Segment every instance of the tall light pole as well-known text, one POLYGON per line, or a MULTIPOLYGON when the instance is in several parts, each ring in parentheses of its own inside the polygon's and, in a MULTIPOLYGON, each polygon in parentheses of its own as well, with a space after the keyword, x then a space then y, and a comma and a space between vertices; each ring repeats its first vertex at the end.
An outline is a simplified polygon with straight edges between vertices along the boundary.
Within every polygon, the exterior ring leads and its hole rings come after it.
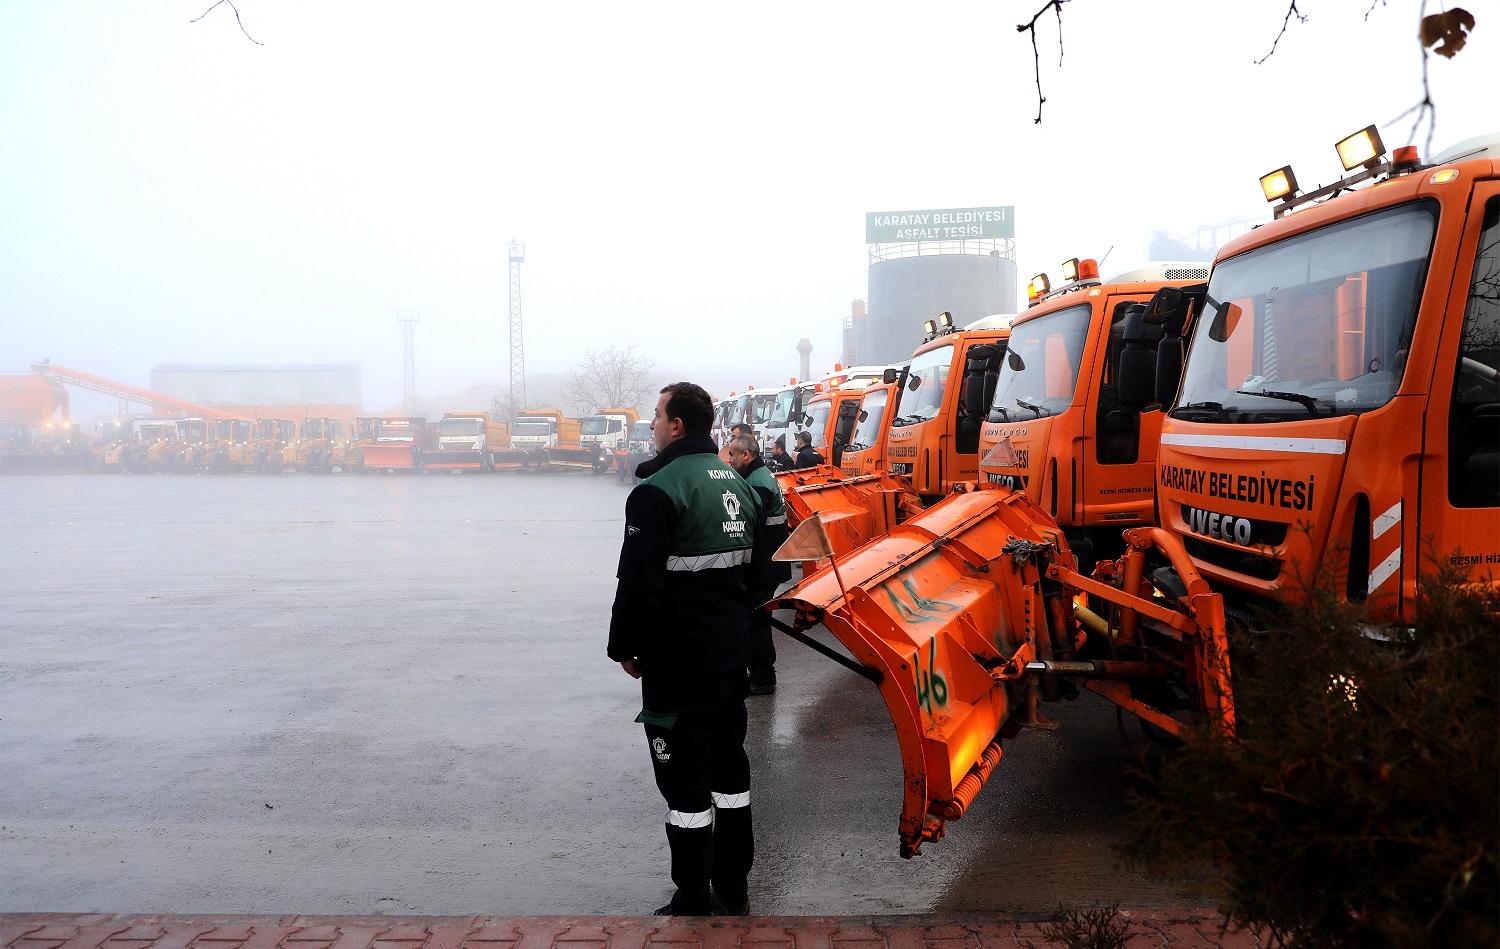
POLYGON ((403 381, 403 410, 406 416, 413 417, 417 414, 414 355, 414 336, 415 326, 419 320, 418 310, 398 311, 397 321, 402 328, 404 346, 403 381))
POLYGON ((508 243, 509 259, 509 318, 510 340, 510 385, 509 392, 512 411, 517 412, 526 409, 526 392, 520 268, 525 259, 525 245, 513 239, 508 243))

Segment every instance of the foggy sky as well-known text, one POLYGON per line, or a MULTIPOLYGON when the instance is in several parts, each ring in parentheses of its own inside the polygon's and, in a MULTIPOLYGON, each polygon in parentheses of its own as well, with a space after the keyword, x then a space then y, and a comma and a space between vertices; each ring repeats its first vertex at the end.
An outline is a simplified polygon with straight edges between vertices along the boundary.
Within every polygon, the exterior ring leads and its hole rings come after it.
MULTIPOLYGON (((811 337, 815 368, 838 359, 840 318, 866 290, 865 211, 1015 204, 1020 282, 1070 256, 1109 256, 1104 275, 1143 263, 1148 235, 1241 216, 1269 220, 1257 176, 1290 161, 1305 189, 1340 174, 1332 142, 1374 121, 1390 147, 1408 143, 1409 120, 1389 121, 1421 96, 1415 1, 1393 0, 1362 21, 1365 4, 1311 3, 1267 64, 1255 66, 1279 30, 1285 4, 1079 0, 1064 7, 1065 58, 1059 69, 1055 18, 1040 31, 1045 115, 1038 127, 1030 42, 1015 30, 1041 3, 674 4, 305 2, 236 0, 257 47, 241 34, 227 5, 190 26, 210 1, 6 0, 0 17, 0 369, 22 369, 42 357, 143 385, 157 363, 360 362, 368 407, 399 401, 402 357, 396 311, 418 309, 418 390, 428 396, 507 378, 505 241, 527 242, 524 287, 528 366, 538 372, 566 372, 585 348, 634 343, 661 368, 688 376, 708 366, 770 382, 796 372, 796 340, 811 337)), ((1494 129, 1500 21, 1488 6, 1462 55, 1430 66, 1439 113, 1435 148, 1494 129)))

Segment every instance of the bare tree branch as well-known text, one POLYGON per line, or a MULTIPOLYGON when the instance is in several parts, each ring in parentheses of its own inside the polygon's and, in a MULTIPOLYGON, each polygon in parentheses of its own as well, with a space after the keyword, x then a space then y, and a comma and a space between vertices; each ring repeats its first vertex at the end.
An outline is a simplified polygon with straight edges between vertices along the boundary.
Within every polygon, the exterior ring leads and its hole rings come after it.
MULTIPOLYGON (((1428 129, 1423 154, 1424 159, 1430 159, 1436 116, 1436 107, 1431 98, 1428 71, 1428 60, 1429 56, 1425 40, 1419 32, 1418 41, 1421 58, 1422 84, 1422 98, 1418 102, 1395 117, 1387 124, 1394 124, 1409 115, 1415 114, 1412 127, 1407 136, 1408 142, 1413 139, 1425 116, 1428 120, 1428 129)), ((1422 0, 1419 12, 1419 22, 1425 19, 1427 0, 1422 0)))
POLYGON ((1050 9, 1056 13, 1058 26, 1059 68, 1062 64, 1063 55, 1061 6, 1070 0, 1048 0, 1027 23, 1016 25, 1017 32, 1029 32, 1033 49, 1035 76, 1038 99, 1038 112, 1034 124, 1040 124, 1042 120, 1042 107, 1046 100, 1040 82, 1040 64, 1036 30, 1038 20, 1050 9))
POLYGON ((1364 20, 1367 22, 1370 16, 1374 11, 1377 6, 1385 7, 1386 3, 1386 0, 1372 0, 1370 6, 1366 11, 1364 15, 1364 20))
POLYGON ((242 33, 253 43, 257 45, 265 45, 250 35, 244 26, 239 11, 232 0, 217 0, 197 17, 188 22, 197 23, 222 4, 229 5, 235 16, 238 25, 242 33))
POLYGON ((1308 18, 1299 11, 1296 0, 1291 0, 1280 31, 1275 39, 1269 52, 1263 57, 1255 61, 1256 66, 1262 64, 1274 54, 1281 40, 1287 31, 1291 18, 1295 15, 1300 23, 1306 23, 1308 18))
POLYGON ((636 346, 621 347, 585 351, 580 365, 573 371, 569 386, 575 403, 581 413, 588 413, 611 407, 640 408, 649 398, 654 388, 651 378, 653 364, 636 353, 636 346))

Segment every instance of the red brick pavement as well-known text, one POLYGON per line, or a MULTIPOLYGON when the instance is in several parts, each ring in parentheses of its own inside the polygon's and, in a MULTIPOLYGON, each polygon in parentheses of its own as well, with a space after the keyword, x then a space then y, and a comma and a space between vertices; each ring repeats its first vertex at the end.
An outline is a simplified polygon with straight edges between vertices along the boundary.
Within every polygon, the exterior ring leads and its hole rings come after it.
MULTIPOLYGON (((1050 945, 1040 932, 1044 917, 999 915, 948 917, 764 917, 724 918, 588 917, 285 917, 21 914, 0 914, 0 949, 742 949, 1020 949, 1050 945)), ((1130 946, 1254 947, 1260 944, 1247 933, 1221 932, 1219 918, 1210 910, 1182 911, 1124 911, 1132 933, 1130 946)))

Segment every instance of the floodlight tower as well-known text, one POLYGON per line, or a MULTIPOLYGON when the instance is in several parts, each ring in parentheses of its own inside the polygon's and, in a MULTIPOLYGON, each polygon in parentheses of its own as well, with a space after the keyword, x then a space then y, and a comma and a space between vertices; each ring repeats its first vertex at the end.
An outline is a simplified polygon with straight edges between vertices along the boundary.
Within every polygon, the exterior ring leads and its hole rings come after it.
POLYGON ((524 348, 522 318, 520 269, 525 257, 525 245, 513 239, 508 243, 509 259, 509 318, 510 340, 510 386, 509 391, 512 411, 520 411, 526 408, 524 348))
POLYGON ((397 321, 402 327, 404 345, 403 386, 403 411, 409 418, 416 415, 416 398, 414 356, 414 336, 415 326, 419 320, 418 311, 398 311, 397 321))

